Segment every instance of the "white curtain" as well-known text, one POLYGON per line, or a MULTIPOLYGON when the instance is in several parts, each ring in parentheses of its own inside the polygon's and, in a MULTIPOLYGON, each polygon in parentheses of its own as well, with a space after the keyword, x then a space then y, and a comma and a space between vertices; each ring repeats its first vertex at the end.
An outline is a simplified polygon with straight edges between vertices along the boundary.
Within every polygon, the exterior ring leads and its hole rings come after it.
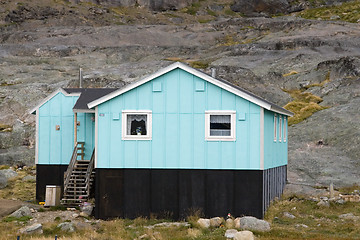
POLYGON ((147 115, 143 114, 128 114, 127 117, 127 134, 130 135, 131 135, 131 124, 133 120, 134 122, 134 120, 139 122, 143 120, 145 123, 145 127, 146 125, 147 119, 147 115))
POLYGON ((230 123, 230 119, 231 119, 230 115, 210 115, 210 123, 230 123))

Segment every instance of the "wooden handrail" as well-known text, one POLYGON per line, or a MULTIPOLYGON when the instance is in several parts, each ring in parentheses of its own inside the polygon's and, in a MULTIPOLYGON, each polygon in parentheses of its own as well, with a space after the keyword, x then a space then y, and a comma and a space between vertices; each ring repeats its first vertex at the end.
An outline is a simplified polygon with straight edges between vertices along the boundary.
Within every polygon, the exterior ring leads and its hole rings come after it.
POLYGON ((90 195, 90 185, 91 175, 93 171, 94 167, 95 152, 95 148, 92 153, 92 154, 87 170, 85 177, 86 184, 85 185, 87 192, 88 195, 90 195))
POLYGON ((64 174, 64 192, 66 192, 70 179, 71 175, 72 172, 74 167, 77 160, 78 152, 78 145, 80 144, 82 145, 81 149, 85 148, 84 147, 84 142, 76 142, 75 145, 71 159, 67 169, 65 173, 64 174))

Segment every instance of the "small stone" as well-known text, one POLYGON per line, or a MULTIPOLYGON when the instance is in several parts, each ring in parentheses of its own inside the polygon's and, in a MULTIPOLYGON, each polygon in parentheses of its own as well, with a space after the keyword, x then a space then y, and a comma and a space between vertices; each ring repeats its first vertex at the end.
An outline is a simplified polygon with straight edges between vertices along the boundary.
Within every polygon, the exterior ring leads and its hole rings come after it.
POLYGON ((26 227, 25 227, 19 230, 19 233, 24 234, 29 234, 38 233, 42 234, 43 232, 42 228, 42 224, 38 223, 36 223, 30 226, 26 227))
POLYGON ((222 225, 223 219, 219 217, 214 217, 210 219, 210 226, 213 227, 220 227, 221 223, 222 225))
POLYGON ((228 229, 227 231, 226 229, 225 236, 227 238, 234 238, 235 235, 238 231, 235 229, 228 229))
POLYGON ((246 231, 241 231, 236 233, 234 237, 234 240, 255 240, 255 238, 254 234, 250 231, 244 230, 246 231))
POLYGON ((71 215, 73 216, 71 217, 75 218, 79 217, 79 214, 75 213, 71 215))
POLYGON ((82 211, 79 215, 79 216, 84 217, 88 217, 89 215, 87 213, 83 212, 82 211))
POLYGON ((70 232, 74 232, 75 230, 75 229, 72 223, 70 222, 63 222, 65 223, 61 223, 58 225, 56 226, 59 228, 63 231, 70 232))
POLYGON ((76 208, 67 208, 68 211, 76 211, 76 208))
POLYGON ((245 216, 247 217, 242 217, 240 220, 240 225, 241 229, 247 230, 251 230, 263 232, 270 231, 270 223, 264 220, 261 220, 251 216, 245 216))
POLYGON ((340 204, 344 204, 345 202, 345 200, 343 199, 338 199, 340 200, 336 200, 335 203, 340 204))
POLYGON ((234 221, 235 228, 240 229, 240 219, 238 216, 234 221))
POLYGON ((300 228, 308 228, 308 226, 304 224, 296 224, 295 227, 300 228))
POLYGON ((330 20, 336 20, 340 19, 340 16, 336 15, 334 15, 330 17, 330 20))
POLYGON ((30 212, 32 213, 36 213, 36 210, 34 208, 30 208, 30 212))
POLYGON ((149 238, 149 235, 148 234, 144 234, 140 236, 136 239, 145 239, 149 238))
POLYGON ((209 228, 210 226, 210 219, 208 219, 200 218, 197 222, 200 226, 202 228, 209 228))
POLYGON ((297 218, 292 214, 288 212, 284 212, 283 215, 284 217, 292 219, 293 219, 297 218))
POLYGON ((317 206, 329 207, 330 205, 328 201, 320 200, 317 204, 317 206))
POLYGON ((83 205, 80 209, 83 213, 84 212, 89 216, 91 215, 93 210, 93 206, 92 205, 88 203, 84 203, 84 207, 83 205))
POLYGON ((29 207, 25 206, 22 207, 11 214, 10 216, 17 218, 19 218, 25 216, 31 216, 31 211, 29 207))
POLYGON ((227 219, 225 224, 227 229, 228 227, 229 229, 234 227, 234 220, 232 218, 228 218, 230 219, 227 219))

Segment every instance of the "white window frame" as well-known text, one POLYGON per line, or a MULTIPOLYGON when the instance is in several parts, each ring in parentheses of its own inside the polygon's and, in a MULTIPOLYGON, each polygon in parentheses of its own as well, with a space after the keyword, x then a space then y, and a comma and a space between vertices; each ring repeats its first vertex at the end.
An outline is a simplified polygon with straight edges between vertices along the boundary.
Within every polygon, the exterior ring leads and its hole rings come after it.
POLYGON ((282 140, 282 116, 279 116, 279 142, 283 141, 282 140))
POLYGON ((122 113, 122 140, 151 140, 152 138, 152 111, 150 110, 123 110, 122 113), (141 115, 147 115, 147 119, 146 128, 147 134, 145 135, 128 135, 127 132, 127 115, 134 115, 132 114, 141 115))
POLYGON ((274 142, 278 141, 277 140, 277 114, 274 114, 274 142))
POLYGON ((212 111, 205 111, 205 140, 210 141, 236 141, 236 111, 222 110, 214 110, 212 111), (230 115, 230 121, 231 125, 230 132, 230 136, 210 136, 210 116, 212 115, 230 115))
POLYGON ((288 118, 284 117, 284 124, 283 129, 284 127, 283 132, 283 139, 285 143, 287 139, 287 119, 288 118))

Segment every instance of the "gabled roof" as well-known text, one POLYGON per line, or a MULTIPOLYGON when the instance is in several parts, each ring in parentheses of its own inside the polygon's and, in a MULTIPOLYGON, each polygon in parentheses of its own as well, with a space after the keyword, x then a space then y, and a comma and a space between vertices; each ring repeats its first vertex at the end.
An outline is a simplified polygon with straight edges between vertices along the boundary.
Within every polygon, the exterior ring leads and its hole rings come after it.
POLYGON ((65 89, 61 88, 60 88, 48 96, 39 103, 33 108, 29 111, 30 114, 34 114, 40 107, 51 99, 59 93, 61 92, 63 95, 68 96, 80 96, 82 89, 78 88, 71 89, 67 89, 67 92, 65 89))
POLYGON ((156 78, 177 68, 181 69, 211 83, 228 91, 245 99, 266 109, 275 112, 289 116, 293 116, 293 113, 277 105, 272 103, 249 92, 227 81, 214 78, 205 73, 190 67, 180 62, 176 62, 168 66, 141 80, 117 90, 110 93, 93 101, 92 101, 87 104, 89 109, 93 108, 111 99, 131 90, 156 78))
MULTIPOLYGON (((110 93, 118 89, 119 88, 85 88, 81 90, 81 94, 73 108, 74 113, 75 112, 94 112, 94 110, 88 108, 88 103, 93 101, 110 93)), ((71 91, 75 90, 73 89, 63 89, 66 91, 70 90, 71 91)))
POLYGON ((110 93, 118 89, 119 88, 60 88, 54 92, 40 102, 37 106, 30 110, 29 114, 35 113, 35 111, 59 93, 61 92, 63 95, 68 96, 79 96, 79 97, 73 108, 74 113, 75 112, 94 112, 94 110, 88 108, 87 104, 92 101, 93 101, 110 93))

